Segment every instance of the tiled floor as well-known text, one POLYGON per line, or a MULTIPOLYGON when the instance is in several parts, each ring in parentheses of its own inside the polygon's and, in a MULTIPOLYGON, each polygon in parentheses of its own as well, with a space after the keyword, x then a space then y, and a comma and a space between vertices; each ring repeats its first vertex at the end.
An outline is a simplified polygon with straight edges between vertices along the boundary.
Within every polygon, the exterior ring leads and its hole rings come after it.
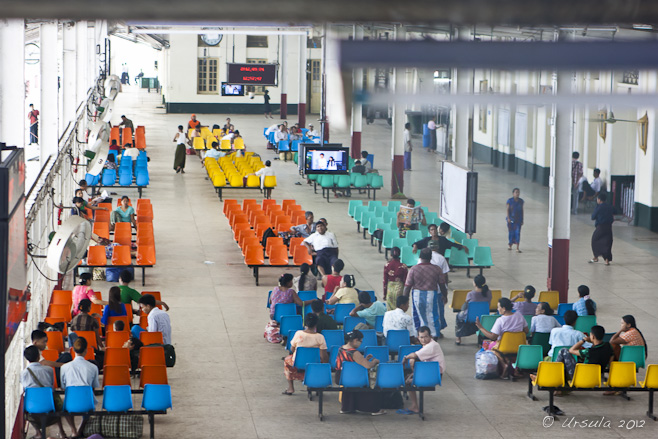
MULTIPOLYGON (((146 290, 159 290, 169 306, 178 361, 170 373, 175 408, 166 416, 157 417, 156 432, 157 438, 225 438, 357 437, 361 439, 391 437, 599 437, 657 437, 658 425, 644 416, 647 406, 647 394, 634 394, 630 402, 596 393, 579 393, 556 401, 568 415, 550 428, 544 428, 541 407, 547 404, 546 392, 539 393, 540 401, 532 402, 525 397, 526 382, 474 380, 475 337, 468 338, 462 346, 454 346, 454 313, 447 313, 449 327, 441 343, 448 363, 443 386, 426 396, 426 420, 393 414, 375 418, 355 415, 340 415, 336 393, 326 398, 324 423, 317 420, 317 402, 309 402, 302 392, 289 398, 280 394, 285 387, 281 347, 266 343, 262 333, 267 320, 265 300, 282 270, 262 269, 261 286, 257 288, 231 233, 220 203, 197 158, 189 156, 185 175, 176 174, 172 168, 175 145, 171 142, 178 124, 186 125, 190 115, 165 114, 158 95, 130 89, 118 96, 116 114, 126 114, 137 125, 146 125, 151 183, 144 196, 152 199, 157 252, 157 266, 147 271, 146 290), (573 415, 577 419, 644 420, 643 427, 627 430, 614 422, 610 428, 570 428, 560 426, 573 415)), ((481 245, 491 245, 495 267, 485 272, 490 287, 509 291, 532 283, 538 290, 546 287, 548 189, 488 165, 475 165, 480 175, 477 235, 481 245), (522 236, 522 254, 506 251, 505 202, 517 185, 526 203, 526 218, 522 236)), ((618 329, 620 315, 634 314, 649 343, 649 362, 658 362, 658 302, 655 298, 658 281, 658 235, 616 222, 613 266, 587 263, 592 224, 585 213, 572 218, 570 266, 570 300, 574 301, 578 284, 588 284, 599 307, 599 321, 609 333, 618 329)), ((306 185, 294 185, 301 180, 292 163, 274 162, 278 183, 273 199, 295 198, 305 209, 327 218, 340 243, 340 254, 346 265, 344 272, 356 275, 357 287, 375 290, 381 299, 384 257, 357 233, 355 223, 347 214, 347 199, 332 199, 329 204, 306 185)), ((413 171, 405 174, 405 194, 438 211, 438 158, 419 147, 413 152, 413 171)), ((385 187, 390 188, 390 127, 383 122, 363 126, 363 147, 375 155, 375 165, 384 175, 385 187)), ((230 115, 250 149, 272 160, 273 153, 265 150, 262 128, 275 122, 259 116, 230 115)), ((470 288, 471 282, 462 271, 452 274, 450 288, 470 288)), ((225 198, 260 198, 257 192, 226 191, 225 198)), ((202 124, 222 123, 227 115, 197 115, 202 124)), ((349 145, 349 134, 332 132, 331 140, 349 145)), ((390 194, 383 190, 380 197, 385 200, 390 194)), ((96 284, 105 292, 110 285, 96 284)))

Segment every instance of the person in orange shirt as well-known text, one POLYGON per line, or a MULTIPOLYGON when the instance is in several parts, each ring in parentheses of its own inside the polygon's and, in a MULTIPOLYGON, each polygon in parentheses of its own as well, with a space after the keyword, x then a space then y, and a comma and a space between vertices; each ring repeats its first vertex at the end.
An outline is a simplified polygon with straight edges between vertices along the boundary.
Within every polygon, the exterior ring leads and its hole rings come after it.
POLYGON ((196 119, 196 115, 194 114, 191 115, 191 119, 188 123, 188 129, 194 129, 201 126, 201 122, 196 119))

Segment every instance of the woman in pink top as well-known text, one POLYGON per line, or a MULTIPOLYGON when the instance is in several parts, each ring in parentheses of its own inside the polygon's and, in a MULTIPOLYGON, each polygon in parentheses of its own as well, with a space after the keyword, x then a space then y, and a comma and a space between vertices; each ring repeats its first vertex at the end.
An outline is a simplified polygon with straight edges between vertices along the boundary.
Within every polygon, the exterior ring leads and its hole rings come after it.
POLYGON ((96 292, 91 289, 92 275, 89 273, 84 273, 80 275, 79 285, 74 288, 72 292, 72 315, 75 316, 80 312, 78 309, 79 302, 83 299, 87 298, 91 300, 93 304, 104 305, 108 304, 97 297, 96 292))
POLYGON ((322 280, 322 284, 325 289, 325 293, 322 300, 326 302, 328 293, 334 294, 336 290, 340 285, 342 278, 341 272, 344 268, 344 263, 341 259, 337 259, 334 263, 332 267, 333 271, 331 275, 327 275, 323 276, 322 280))

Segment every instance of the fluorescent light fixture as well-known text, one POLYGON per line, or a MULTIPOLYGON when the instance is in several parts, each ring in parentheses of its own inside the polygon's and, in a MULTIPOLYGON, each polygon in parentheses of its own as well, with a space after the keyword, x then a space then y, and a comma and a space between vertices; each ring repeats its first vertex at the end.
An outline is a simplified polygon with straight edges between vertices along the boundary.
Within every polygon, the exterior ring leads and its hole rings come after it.
POLYGON ((637 30, 653 30, 653 26, 648 24, 633 24, 632 27, 637 30))
POLYGON ((209 29, 195 28, 186 29, 180 28, 171 29, 153 28, 154 29, 146 28, 135 29, 130 28, 128 33, 139 34, 198 34, 196 35, 211 34, 236 35, 261 35, 265 36, 270 35, 308 35, 308 30, 299 30, 293 31, 272 29, 270 30, 252 30, 242 29, 238 30, 234 29, 229 29, 207 28, 209 29))

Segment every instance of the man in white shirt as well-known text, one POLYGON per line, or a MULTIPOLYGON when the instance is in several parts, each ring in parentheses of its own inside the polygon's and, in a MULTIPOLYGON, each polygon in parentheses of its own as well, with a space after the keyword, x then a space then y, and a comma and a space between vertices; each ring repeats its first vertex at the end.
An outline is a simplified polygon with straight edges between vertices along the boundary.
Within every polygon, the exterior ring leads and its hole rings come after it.
POLYGON ((171 325, 169 315, 165 312, 156 307, 156 302, 154 296, 149 294, 144 294, 139 301, 140 308, 147 316, 148 325, 146 330, 149 332, 161 332, 163 336, 163 344, 171 344, 171 325))
POLYGON ((288 140, 288 131, 286 127, 281 125, 281 129, 275 132, 275 140, 277 144, 282 140, 288 140))
POLYGON ((593 199, 597 197, 602 188, 602 181, 600 177, 600 169, 596 168, 595 170, 594 168, 594 179, 590 185, 590 187, 594 190, 595 194, 591 197, 593 199))
POLYGON ((338 257, 339 250, 337 241, 335 236, 332 232, 328 232, 326 224, 319 221, 316 225, 316 232, 304 239, 303 243, 307 248, 309 254, 312 255, 315 250, 316 255, 315 262, 318 270, 322 276, 331 273, 331 268, 338 257))
POLYGON ((396 300, 396 310, 388 311, 384 314, 383 327, 383 333, 386 338, 389 330, 408 330, 411 338, 412 343, 416 344, 416 329, 412 317, 407 312, 409 308, 409 296, 399 295, 396 300))
POLYGON ((436 133, 437 135, 436 129, 437 127, 435 121, 435 117, 431 117, 427 124, 427 128, 429 133, 430 139, 430 147, 429 147, 432 152, 436 152, 437 146, 437 138, 436 133))
POLYGON ((124 151, 123 156, 127 156, 131 157, 133 161, 138 157, 140 153, 139 149, 138 149, 131 144, 126 143, 125 147, 127 148, 124 151))
MULTIPOLYGON (((75 353, 75 358, 70 362, 63 365, 60 372, 62 388, 78 386, 89 386, 93 389, 100 387, 99 380, 99 370, 96 365, 85 359, 87 354, 88 344, 84 337, 78 337, 73 344, 73 348, 75 353)), ((69 422, 74 429, 75 426, 73 417, 69 422)), ((78 428, 77 436, 82 435, 78 428)), ((97 400, 94 396, 94 401, 97 402, 97 400)), ((84 421, 80 426, 84 425, 84 421)))
POLYGON ((280 130, 280 125, 278 124, 273 124, 275 125, 271 125, 265 132, 265 134, 267 137, 270 133, 275 132, 280 130))
POLYGON ((315 137, 319 137, 319 134, 314 129, 313 123, 308 125, 308 130, 306 134, 307 137, 310 138, 315 137))
POLYGON ((264 188, 265 177, 270 176, 275 176, 275 173, 271 166, 271 161, 268 159, 265 163, 265 167, 255 172, 254 175, 259 176, 261 180, 261 188, 264 192, 265 197, 269 199, 271 195, 272 188, 264 188))
POLYGON ((411 171, 411 153, 413 149, 411 141, 411 135, 410 130, 411 126, 410 123, 405 123, 404 128, 403 136, 404 140, 404 171, 411 171))
POLYGON ((320 153, 316 162, 316 169, 319 170, 326 170, 327 168, 327 160, 324 155, 323 153, 320 153))
POLYGON ((226 155, 224 153, 218 150, 218 142, 212 142, 212 147, 211 149, 206 151, 204 156, 204 160, 206 158, 214 158, 215 160, 226 155))

